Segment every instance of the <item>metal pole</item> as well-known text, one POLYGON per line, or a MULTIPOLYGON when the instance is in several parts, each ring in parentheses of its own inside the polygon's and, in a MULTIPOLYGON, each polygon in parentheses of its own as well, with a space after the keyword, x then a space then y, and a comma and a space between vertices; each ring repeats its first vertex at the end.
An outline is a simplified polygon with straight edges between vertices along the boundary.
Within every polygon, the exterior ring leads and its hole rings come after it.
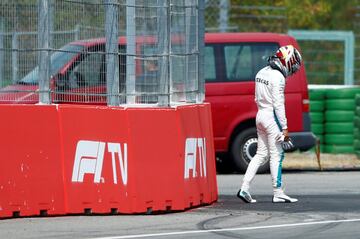
POLYGON ((200 0, 198 0, 198 50, 199 54, 198 55, 198 86, 197 103, 202 103, 205 99, 205 89, 204 70, 204 51, 205 47, 204 40, 205 33, 204 12, 205 7, 204 5, 204 1, 200 0))
POLYGON ((50 23, 49 14, 49 0, 38 0, 38 14, 39 18, 38 23, 38 48, 40 49, 39 54, 39 104, 51 104, 50 97, 50 61, 49 46, 50 34, 49 27, 50 23))
POLYGON ((50 31, 49 38, 49 44, 50 48, 53 48, 54 46, 54 4, 53 0, 49 0, 49 33, 50 31))
POLYGON ((118 106, 120 102, 119 101, 119 63, 118 48, 119 50, 118 43, 118 8, 116 5, 116 0, 105 0, 106 4, 106 20, 105 24, 106 46, 106 67, 107 97, 107 104, 111 106, 118 106))
MULTIPOLYGON (((191 9, 186 6, 192 5, 191 4, 191 0, 185 0, 183 4, 184 4, 184 9, 185 15, 184 13, 185 29, 185 54, 189 54, 191 50, 190 51, 191 37, 191 9)), ((185 77, 184 81, 185 85, 185 90, 184 94, 185 98, 185 102, 190 102, 191 82, 191 75, 190 71, 191 67, 189 65, 189 59, 190 55, 186 55, 185 58, 185 72, 184 77, 185 77)))
POLYGON ((74 40, 77 41, 80 39, 80 26, 78 23, 75 27, 74 34, 74 40))
POLYGON ((219 28, 220 32, 226 32, 228 28, 228 20, 229 4, 229 0, 220 0, 220 4, 219 21, 219 28))
POLYGON ((187 38, 186 55, 187 76, 186 103, 194 103, 196 102, 198 87, 198 72, 199 68, 198 66, 199 62, 198 53, 198 7, 196 2, 192 1, 186 0, 186 15, 187 23, 186 32, 187 38))
POLYGON ((159 0, 159 6, 163 6, 158 9, 159 21, 161 24, 158 29, 159 49, 159 53, 162 53, 161 62, 159 69, 160 73, 159 91, 158 102, 158 106, 169 106, 170 102, 170 43, 170 39, 169 41, 170 35, 169 29, 170 15, 170 2, 167 0, 159 0))
POLYGON ((344 59, 345 64, 344 73, 345 81, 345 85, 354 85, 354 64, 355 56, 354 58, 355 52, 355 37, 353 32, 347 32, 347 33, 345 41, 345 61, 344 59))
POLYGON ((126 57, 126 96, 127 104, 134 104, 136 99, 135 95, 136 91, 135 87, 136 79, 135 63, 136 45, 136 37, 135 14, 135 0, 126 0, 126 40, 127 44, 126 51, 127 56, 126 57))
MULTIPOLYGON (((4 85, 4 56, 5 52, 4 50, 0 50, 0 87, 3 87, 4 85)), ((4 49, 4 45, 5 29, 4 20, 1 16, 0 19, 0 49, 4 49)))
POLYGON ((166 81, 164 94, 165 96, 164 101, 165 99, 163 106, 169 106, 170 104, 170 98, 172 82, 172 76, 171 78, 172 71, 171 66, 172 68, 171 59, 172 47, 171 36, 172 38, 171 31, 171 0, 167 0, 166 3, 166 31, 166 38, 165 36, 166 41, 165 54, 167 58, 166 62, 167 68, 167 77, 166 81))
POLYGON ((194 26, 197 22, 193 22, 192 12, 193 14, 192 8, 190 8, 193 2, 192 0, 185 0, 184 5, 185 10, 184 8, 185 16, 184 14, 185 26, 185 52, 186 56, 184 56, 185 58, 185 83, 185 93, 184 91, 185 97, 185 101, 188 103, 193 102, 194 100, 193 94, 194 86, 192 83, 195 79, 193 79, 193 72, 192 70, 196 69, 193 64, 195 63, 191 61, 192 55, 191 56, 193 44, 196 44, 196 39, 193 39, 195 34, 194 29, 195 31, 194 26))
POLYGON ((19 80, 18 77, 18 42, 18 35, 15 31, 12 36, 12 82, 15 83, 19 80))

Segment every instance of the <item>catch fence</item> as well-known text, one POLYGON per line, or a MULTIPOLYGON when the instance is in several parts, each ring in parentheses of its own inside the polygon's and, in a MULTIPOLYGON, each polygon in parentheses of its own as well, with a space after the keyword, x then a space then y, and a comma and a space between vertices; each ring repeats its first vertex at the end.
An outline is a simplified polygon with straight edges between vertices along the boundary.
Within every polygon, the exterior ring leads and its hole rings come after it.
POLYGON ((204 28, 203 13, 204 9, 203 1, 198 0, 55 0, 27 0, 20 3, 16 1, 1 1, 0 6, 0 86, 0 103, 68 103, 122 105, 143 105, 166 106, 177 104, 202 102, 204 98, 204 89, 202 59, 204 28))

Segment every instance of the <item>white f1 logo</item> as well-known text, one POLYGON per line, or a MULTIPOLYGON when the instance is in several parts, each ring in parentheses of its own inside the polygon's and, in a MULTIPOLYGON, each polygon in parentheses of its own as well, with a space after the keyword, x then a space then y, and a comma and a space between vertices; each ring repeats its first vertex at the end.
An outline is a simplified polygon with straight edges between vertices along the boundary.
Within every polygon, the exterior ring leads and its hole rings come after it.
MULTIPOLYGON (((80 140, 77 144, 74 164, 72 176, 72 182, 84 182, 84 174, 94 174, 94 183, 100 183, 104 157, 106 142, 92 141, 80 140)), ((111 153, 112 158, 112 162, 113 176, 114 184, 117 184, 116 157, 117 154, 118 156, 120 166, 120 170, 123 184, 127 186, 127 145, 125 142, 123 152, 122 152, 120 143, 108 143, 108 152, 111 153)))
POLYGON ((83 182, 84 176, 87 173, 95 174, 94 177, 94 183, 99 183, 100 181, 101 175, 104 156, 105 144, 104 142, 90 141, 84 141, 82 140, 77 143, 76 152, 73 170, 72 179, 73 182, 83 182))
POLYGON ((190 177, 190 170, 192 170, 192 176, 193 178, 197 177, 196 170, 196 165, 197 159, 199 159, 200 175, 200 177, 206 177, 206 149, 205 138, 188 138, 186 139, 185 148, 185 167, 184 178, 186 179, 190 177), (199 152, 199 154, 197 157, 197 152, 199 152))

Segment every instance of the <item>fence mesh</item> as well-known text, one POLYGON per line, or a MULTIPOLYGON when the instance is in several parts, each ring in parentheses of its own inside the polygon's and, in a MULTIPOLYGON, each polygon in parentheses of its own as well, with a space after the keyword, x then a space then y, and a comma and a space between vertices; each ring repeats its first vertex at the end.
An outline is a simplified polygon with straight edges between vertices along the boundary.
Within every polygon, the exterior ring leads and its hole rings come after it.
POLYGON ((152 104, 164 106, 174 103, 202 102, 203 88, 200 79, 199 65, 201 34, 199 22, 199 11, 203 11, 200 0, 80 0, 30 0, 25 2, 0 2, 0 81, 2 88, 0 95, 1 102, 35 103, 39 100, 44 103, 71 103, 116 105, 123 104, 152 104))
POLYGON ((299 43, 302 49, 302 55, 303 57, 308 79, 311 84, 320 84, 324 85, 328 84, 335 85, 340 85, 344 84, 344 53, 345 51, 343 42, 331 41, 314 41, 308 40, 304 41, 300 40, 299 43))
MULTIPOLYGON (((296 1, 285 1, 263 0, 255 1, 233 0, 206 0, 205 23, 206 32, 223 31, 256 32, 269 32, 286 33, 291 30, 290 11, 289 5, 296 1)), ((304 55, 304 59, 308 82, 311 84, 334 84, 341 85, 346 81, 344 78, 344 44, 340 42, 319 41, 309 40, 301 40, 299 43, 301 51, 304 55)), ((347 6, 347 10, 343 12, 338 11, 336 16, 325 16, 324 21, 328 21, 327 18, 335 18, 342 17, 353 23, 345 26, 340 25, 336 27, 322 29, 321 24, 315 25, 314 30, 330 30, 353 31, 355 35, 355 49, 354 70, 354 84, 360 85, 360 48, 359 44, 360 38, 360 26, 359 22, 360 14, 360 0, 353 0, 343 4, 337 1, 339 5, 347 6), (347 16, 341 16, 341 14, 347 14, 347 16)), ((297 9, 303 9, 302 4, 298 4, 297 9)), ((314 13, 309 14, 309 20, 314 13)), ((314 10, 320 6, 313 6, 314 10)), ((306 30, 311 30, 311 27, 307 27, 306 30)), ((332 1, 321 1, 323 3, 332 1)), ((311 4, 317 4, 316 1, 311 4)), ((303 3, 305 5, 310 3, 303 3)), ((301 10, 306 12, 308 10, 301 10)))
MULTIPOLYGON (((204 100, 204 88, 201 56, 202 44, 201 4, 205 8, 204 13, 206 31, 277 32, 286 33, 289 29, 289 17, 285 1, 262 0, 258 1, 218 0, 49 0, 25 0, 21 1, 1 0, 0 8, 0 103, 35 103, 42 100, 52 103, 113 104, 144 104, 167 105, 171 103, 192 102, 204 100), (39 59, 48 59, 49 65, 41 63, 39 59), (43 9, 41 3, 49 3, 43 9), (41 99, 40 94, 49 95, 41 99), (48 38, 44 37, 48 31, 48 38)), ((344 44, 337 42, 300 40, 299 44, 303 54, 309 84, 344 84, 344 44)), ((349 17, 353 22, 351 29, 340 29, 354 32, 356 38, 354 70, 354 84, 360 84, 359 70, 360 65, 359 30, 360 1, 356 0, 349 17)))

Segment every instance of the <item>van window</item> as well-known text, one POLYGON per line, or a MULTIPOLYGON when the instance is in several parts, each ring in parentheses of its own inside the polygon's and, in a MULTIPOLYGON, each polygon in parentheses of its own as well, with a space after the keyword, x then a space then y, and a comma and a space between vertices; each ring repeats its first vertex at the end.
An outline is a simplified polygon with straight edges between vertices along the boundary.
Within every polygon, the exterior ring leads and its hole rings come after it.
POLYGON ((235 82, 233 81, 253 81, 257 72, 267 64, 267 60, 268 56, 273 55, 278 48, 279 47, 277 43, 245 43, 241 44, 235 44, 223 45, 223 51, 226 72, 225 81, 235 82))
POLYGON ((104 69, 105 63, 104 54, 100 54, 96 52, 91 52, 85 55, 84 59, 77 64, 69 73, 69 84, 70 88, 77 88, 87 86, 95 86, 105 83, 105 78, 104 80, 105 74, 104 69))
MULTIPOLYGON (((55 52, 51 55, 50 74, 51 75, 53 76, 57 74, 64 66, 66 64, 80 52, 83 51, 84 46, 68 44, 61 48, 60 51, 55 52)), ((23 78, 19 81, 22 83, 33 84, 38 84, 39 78, 39 67, 37 66, 23 78)))
POLYGON ((205 68, 204 74, 205 80, 208 82, 212 82, 216 81, 215 64, 215 54, 214 47, 212 46, 206 46, 205 49, 204 70, 205 68))

